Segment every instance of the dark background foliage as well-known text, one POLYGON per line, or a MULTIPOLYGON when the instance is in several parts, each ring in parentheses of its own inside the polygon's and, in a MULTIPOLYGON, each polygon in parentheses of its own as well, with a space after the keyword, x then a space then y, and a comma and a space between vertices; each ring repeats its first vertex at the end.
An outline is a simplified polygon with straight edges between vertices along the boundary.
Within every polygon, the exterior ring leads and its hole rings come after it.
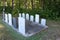
MULTIPOLYGON (((5 6, 5 11, 6 13, 11 13, 13 16, 17 16, 18 15, 18 13, 23 13, 24 12, 24 13, 29 13, 31 15, 39 14, 41 18, 46 18, 46 19, 57 19, 60 18, 60 0, 35 0, 35 1, 31 1, 31 0, 29 1, 29 0, 26 0, 24 1, 24 0, 18 0, 16 1, 16 0, 12 0, 11 3, 9 3, 10 2, 10 0, 7 1, 7 4, 8 6, 5 6), (9 5, 12 3, 12 6, 9 5), (30 3, 31 3, 31 6, 30 3), (15 4, 15 7, 14 4, 15 4), (13 2, 13 1, 15 1, 13 2), (34 4, 34 3, 36 3, 34 4), (29 2, 29 3, 28 3, 29 2)), ((2 13, 4 7, 4 5, 3 6, 0 6, 0 13, 2 13)), ((4 0, 0 2, 4 2, 4 0)), ((6 1, 5 2, 6 2, 6 1)))

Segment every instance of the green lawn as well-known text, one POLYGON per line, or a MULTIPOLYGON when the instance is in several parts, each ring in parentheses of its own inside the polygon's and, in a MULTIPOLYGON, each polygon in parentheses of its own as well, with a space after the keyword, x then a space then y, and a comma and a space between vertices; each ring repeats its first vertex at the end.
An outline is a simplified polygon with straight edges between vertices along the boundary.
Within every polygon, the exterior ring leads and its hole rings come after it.
POLYGON ((8 25, 5 23, 0 19, 0 40, 60 40, 60 21, 47 20, 48 29, 44 30, 39 33, 37 33, 37 34, 27 38, 23 36, 15 31, 8 25))

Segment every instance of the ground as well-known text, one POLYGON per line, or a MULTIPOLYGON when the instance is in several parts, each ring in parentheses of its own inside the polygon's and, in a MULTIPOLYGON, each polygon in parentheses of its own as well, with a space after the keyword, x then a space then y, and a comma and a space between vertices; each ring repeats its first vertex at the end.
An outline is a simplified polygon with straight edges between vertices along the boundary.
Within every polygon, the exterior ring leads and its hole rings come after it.
POLYGON ((60 40, 60 21, 48 20, 47 21, 48 29, 44 30, 39 33, 37 33, 37 34, 27 38, 22 36, 22 35, 13 30, 10 26, 5 23, 0 19, 0 40, 60 40))

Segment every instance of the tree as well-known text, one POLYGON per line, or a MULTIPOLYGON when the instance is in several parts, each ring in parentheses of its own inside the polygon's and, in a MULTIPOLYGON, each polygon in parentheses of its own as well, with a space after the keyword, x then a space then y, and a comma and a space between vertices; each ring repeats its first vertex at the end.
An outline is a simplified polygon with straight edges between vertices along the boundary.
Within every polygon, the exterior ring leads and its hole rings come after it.
POLYGON ((27 0, 24 0, 24 4, 26 10, 27 8, 27 0))
POLYGON ((12 10, 14 7, 14 0, 12 0, 12 10))
POLYGON ((32 9, 34 9, 34 0, 31 0, 32 9))

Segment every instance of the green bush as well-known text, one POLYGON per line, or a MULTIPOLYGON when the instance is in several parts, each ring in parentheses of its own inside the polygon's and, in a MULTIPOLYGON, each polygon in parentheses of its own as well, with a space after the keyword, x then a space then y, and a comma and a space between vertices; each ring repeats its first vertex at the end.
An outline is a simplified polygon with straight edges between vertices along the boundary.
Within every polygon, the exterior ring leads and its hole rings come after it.
POLYGON ((5 12, 8 13, 12 13, 12 7, 8 6, 5 7, 5 12))
POLYGON ((12 12, 12 16, 14 17, 18 17, 18 9, 16 8, 14 8, 12 12))
POLYGON ((3 6, 0 6, 0 12, 1 14, 3 10, 3 6))

